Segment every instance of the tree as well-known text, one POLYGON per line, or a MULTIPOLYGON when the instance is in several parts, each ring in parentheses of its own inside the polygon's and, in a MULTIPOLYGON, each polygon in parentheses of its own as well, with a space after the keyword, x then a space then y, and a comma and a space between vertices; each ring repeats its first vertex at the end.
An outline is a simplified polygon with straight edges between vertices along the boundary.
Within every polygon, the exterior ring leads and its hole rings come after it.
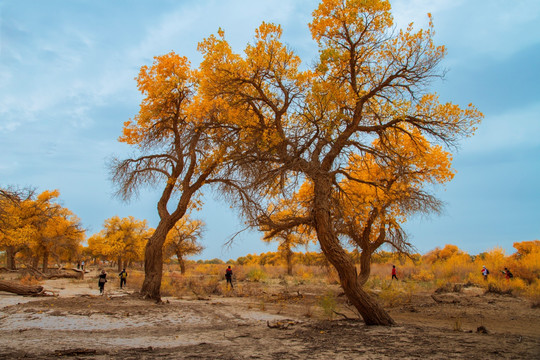
POLYGON ((103 248, 103 253, 108 257, 116 260, 119 273, 126 266, 127 262, 139 260, 143 258, 144 248, 146 242, 151 235, 152 231, 148 227, 146 220, 137 220, 133 217, 121 218, 117 216, 113 216, 105 221, 103 226, 102 235, 103 240, 102 244, 103 248))
POLYGON ((56 202, 60 194, 57 190, 51 191, 47 190, 34 197, 34 191, 27 191, 16 193, 12 192, 10 197, 2 196, 0 200, 3 209, 2 220, 2 230, 0 234, 0 246, 6 248, 8 268, 15 269, 15 254, 21 253, 31 260, 31 265, 36 268, 41 258, 43 273, 47 272, 49 258, 51 254, 59 260, 62 255, 68 256, 77 252, 80 244, 84 237, 84 232, 81 228, 80 221, 73 213, 56 202))
POLYGON ((11 270, 16 270, 16 262, 15 258, 16 254, 24 248, 30 240, 34 230, 29 226, 28 217, 23 208, 23 204, 27 204, 34 196, 34 190, 30 189, 17 189, 10 187, 6 188, 0 188, 0 248, 5 249, 6 253, 6 267, 11 270))
POLYGON ((62 258, 73 258, 78 252, 79 247, 85 236, 85 232, 82 228, 79 219, 72 213, 68 209, 62 208, 57 215, 52 216, 46 223, 39 234, 34 240, 39 250, 35 252, 37 256, 41 252, 43 261, 42 272, 46 273, 48 270, 49 257, 51 256, 56 260, 57 264, 60 263, 62 258))
POLYGON ((263 240, 268 242, 275 241, 279 241, 278 250, 286 262, 288 275, 292 275, 293 265, 293 249, 301 245, 307 246, 310 241, 315 241, 312 228, 302 225, 296 227, 281 229, 278 225, 281 221, 295 217, 306 216, 307 209, 303 208, 305 197, 306 185, 300 189, 299 194, 295 194, 289 199, 281 199, 279 206, 270 208, 268 212, 269 216, 265 219, 259 218, 257 221, 259 225, 259 229, 264 232, 263 240))
POLYGON ((199 220, 191 220, 188 215, 186 215, 176 223, 169 233, 168 233, 164 247, 166 256, 169 257, 174 254, 177 257, 181 271, 181 274, 185 274, 186 269, 185 262, 185 257, 201 253, 204 247, 196 241, 202 237, 205 224, 199 220))
POLYGON ((203 185, 214 181, 213 177, 223 163, 229 142, 224 136, 225 132, 211 120, 216 116, 214 107, 197 99, 198 85, 198 75, 192 70, 187 59, 172 52, 165 55, 155 57, 153 66, 142 66, 137 79, 138 88, 145 97, 141 103, 139 113, 132 119, 124 123, 123 134, 118 140, 134 146, 140 151, 139 156, 123 160, 114 159, 111 164, 112 178, 118 189, 117 194, 126 201, 131 198, 144 186, 162 187, 161 194, 157 206, 160 221, 145 247, 145 276, 141 291, 143 297, 160 300, 160 291, 163 263, 163 245, 169 232, 188 210, 199 205, 198 194, 203 185))
POLYGON ((67 251, 72 254, 77 253, 79 245, 84 239, 85 233, 80 223, 80 219, 73 214, 70 210, 61 206, 57 201, 60 195, 58 190, 45 191, 38 195, 35 201, 31 201, 27 200, 22 207, 26 214, 27 221, 32 231, 32 235, 27 247, 29 257, 33 258, 33 267, 37 267, 40 259, 42 260, 42 272, 47 274, 48 270, 49 257, 52 256, 58 259, 63 252, 67 251))
POLYGON ((304 181, 311 183, 312 191, 305 216, 292 217, 274 225, 277 231, 302 225, 314 227, 323 254, 336 269, 346 296, 368 325, 391 325, 395 321, 363 288, 352 259, 340 240, 342 219, 341 200, 351 195, 340 184, 345 180, 383 190, 385 185, 373 179, 369 173, 356 174, 354 163, 349 164, 350 156, 356 156, 361 160, 371 156, 376 163, 398 170, 402 167, 402 157, 397 155, 395 136, 408 137, 418 154, 428 150, 422 143, 443 145, 451 150, 462 138, 472 134, 482 115, 472 104, 464 109, 451 103, 441 104, 436 95, 428 92, 428 84, 443 76, 438 66, 446 53, 444 46, 436 46, 433 41, 433 25, 415 32, 412 23, 406 30, 394 31, 389 1, 375 0, 323 0, 314 12, 310 30, 319 47, 320 58, 312 70, 299 71, 300 59, 280 41, 282 29, 276 25, 264 23, 257 29, 254 44, 247 44, 244 57, 233 52, 221 31, 200 43, 199 48, 203 52, 201 91, 207 99, 213 99, 222 109, 218 120, 237 134, 235 166, 230 169, 230 181, 221 188, 242 208, 246 217, 255 224, 269 220, 267 210, 282 199, 290 198, 304 181))

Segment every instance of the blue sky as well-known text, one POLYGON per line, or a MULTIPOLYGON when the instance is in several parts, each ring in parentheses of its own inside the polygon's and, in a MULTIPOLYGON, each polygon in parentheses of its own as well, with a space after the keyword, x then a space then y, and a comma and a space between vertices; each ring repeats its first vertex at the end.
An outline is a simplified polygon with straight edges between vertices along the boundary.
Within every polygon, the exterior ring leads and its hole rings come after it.
MULTIPOLYGON (((113 187, 108 178, 106 161, 110 156, 126 157, 131 151, 126 145, 117 142, 123 123, 137 113, 141 98, 134 79, 142 65, 151 65, 153 57, 173 50, 188 57, 195 67, 202 58, 196 50, 198 41, 222 28, 232 46, 239 52, 252 37, 255 29, 262 21, 280 23, 284 29, 284 41, 300 55, 307 67, 315 58, 318 50, 310 37, 307 25, 318 2, 313 0, 148 1, 62 0, 0 0, 0 185, 34 186, 39 190, 60 189, 62 204, 78 214, 89 235, 100 230, 105 219, 115 215, 147 219, 152 227, 157 225, 156 194, 149 191, 127 204, 112 197, 113 187)), ((465 140, 454 157, 455 179, 444 188, 437 188, 436 193, 447 204, 442 216, 412 219, 406 226, 413 243, 421 253, 451 243, 472 254, 499 247, 513 253, 512 242, 540 239, 540 25, 540 2, 536 0, 503 1, 499 0, 391 0, 396 25, 403 27, 413 20, 417 27, 426 26, 428 11, 434 16, 437 43, 447 45, 448 55, 442 63, 448 72, 444 80, 432 85, 444 101, 450 101, 464 106, 473 102, 486 116, 474 137, 465 140)), ((254 232, 241 234, 230 247, 222 247, 226 240, 244 226, 227 205, 216 201, 208 194, 205 207, 197 216, 207 223, 203 244, 207 248, 198 258, 234 258, 250 253, 266 252, 276 248, 260 241, 260 234, 254 232)))

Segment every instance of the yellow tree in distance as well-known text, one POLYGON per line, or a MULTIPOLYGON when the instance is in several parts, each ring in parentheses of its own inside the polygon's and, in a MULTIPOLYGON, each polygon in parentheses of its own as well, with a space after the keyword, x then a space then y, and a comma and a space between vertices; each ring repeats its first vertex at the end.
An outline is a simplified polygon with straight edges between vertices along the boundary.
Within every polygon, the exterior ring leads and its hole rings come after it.
POLYGON ((47 273, 49 264, 49 259, 52 255, 58 264, 65 260, 70 261, 78 253, 86 232, 82 228, 79 219, 68 209, 61 206, 57 201, 60 194, 57 189, 52 191, 47 190, 34 197, 34 191, 25 190, 23 195, 18 195, 9 199, 5 196, 0 199, 5 205, 2 216, 3 229, 0 233, 0 246, 6 249, 7 264, 8 268, 15 269, 15 257, 18 252, 22 254, 23 259, 27 260, 27 265, 37 269, 40 259, 42 262, 42 272, 47 273))
MULTIPOLYGON (((413 155, 428 158, 435 145, 451 149, 463 138, 472 135, 482 115, 471 103, 464 109, 452 103, 440 103, 437 94, 428 92, 428 85, 444 75, 438 67, 446 52, 444 46, 436 46, 433 41, 434 32, 431 20, 427 29, 414 30, 413 23, 405 30, 395 31, 389 2, 380 0, 323 0, 313 14, 310 30, 319 47, 320 58, 313 70, 299 71, 300 58, 281 42, 282 29, 278 25, 263 23, 256 31, 254 42, 247 45, 243 55, 233 53, 222 30, 199 43, 199 48, 204 57, 201 67, 201 91, 206 101, 212 101, 220 110, 217 122, 236 135, 234 165, 225 190, 237 203, 252 224, 269 219, 267 210, 284 199, 291 198, 305 181, 310 183, 312 190, 305 217, 282 218, 279 229, 292 228, 302 225, 314 227, 323 254, 336 269, 346 296, 368 325, 390 325, 395 322, 388 314, 362 287, 362 278, 358 278, 353 260, 341 242, 345 213, 339 210, 346 201, 352 202, 351 192, 358 186, 372 186, 374 191, 400 191, 409 180, 402 176, 400 189, 389 188, 383 179, 371 178, 378 175, 362 167, 374 163, 390 175, 408 167, 403 146, 410 146, 413 155)), ((403 200, 396 200, 381 212, 385 200, 367 205, 378 209, 378 222, 372 225, 367 238, 384 229, 397 235, 398 227, 389 219, 398 217, 422 203, 420 193, 416 193, 416 204, 408 210, 404 203, 408 190, 402 190, 403 200)), ((432 197, 427 197, 424 210, 436 210, 438 206, 432 197)), ((440 162, 450 161, 449 156, 441 152, 440 162)), ((451 176, 443 172, 437 182, 451 176)), ((358 196, 356 201, 366 201, 358 196)))
POLYGON ((23 209, 23 204, 28 204, 32 199, 35 193, 31 190, 26 190, 22 191, 13 189, 5 188, 7 189, 0 189, 0 248, 6 252, 6 267, 11 270, 16 270, 16 255, 26 247, 34 234, 34 228, 31 226, 30 217, 23 209))
POLYGON ((166 259, 172 256, 176 256, 180 266, 181 274, 185 274, 186 270, 186 266, 185 261, 187 256, 199 254, 203 251, 204 247, 196 241, 203 236, 205 224, 202 220, 192 219, 187 215, 186 215, 176 223, 167 236, 164 246, 166 259))
POLYGON ((129 264, 134 261, 139 261, 143 258, 144 248, 149 237, 150 237, 154 229, 149 229, 146 220, 138 220, 131 216, 124 218, 114 216, 105 220, 101 231, 90 238, 88 242, 91 253, 96 257, 103 257, 109 259, 113 259, 116 263, 119 272, 129 264))
POLYGON ((305 220, 307 210, 304 206, 308 204, 306 192, 311 193, 308 183, 300 189, 298 194, 293 194, 289 199, 281 199, 278 207, 272 203, 266 214, 261 214, 255 221, 258 225, 260 230, 264 232, 263 240, 267 242, 278 242, 278 251, 285 260, 287 267, 287 274, 292 276, 293 270, 293 249, 302 245, 307 247, 309 243, 316 241, 315 234, 311 226, 301 225, 293 227, 288 226, 288 222, 305 220))

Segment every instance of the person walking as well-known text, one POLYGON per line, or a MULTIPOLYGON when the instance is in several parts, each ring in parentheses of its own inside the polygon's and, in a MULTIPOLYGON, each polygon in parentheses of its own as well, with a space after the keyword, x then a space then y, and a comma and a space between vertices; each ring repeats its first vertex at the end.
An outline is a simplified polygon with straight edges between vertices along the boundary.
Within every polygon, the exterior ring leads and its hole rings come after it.
POLYGON ((505 273, 505 278, 508 280, 513 278, 513 275, 508 268, 505 267, 503 272, 504 275, 505 273))
POLYGON ((106 277, 107 275, 105 271, 106 270, 102 270, 99 276, 98 283, 100 293, 102 296, 104 292, 104 288, 105 284, 107 281, 106 277))
POLYGON ((125 287, 126 283, 126 280, 128 275, 125 268, 119 273, 120 283, 120 287, 122 290, 124 284, 125 287))
POLYGON ((227 289, 229 284, 230 284, 232 290, 234 287, 233 288, 232 277, 233 273, 231 267, 232 266, 228 266, 228 268, 226 270, 225 276, 227 283, 227 289))
POLYGON ((484 279, 486 282, 488 277, 489 271, 486 267, 485 264, 482 269, 482 274, 484 278, 484 279))
POLYGON ((398 280, 397 275, 395 274, 397 274, 396 270, 395 265, 392 265, 392 276, 391 280, 395 279, 398 280))
POLYGON ((81 270, 85 271, 84 270, 85 262, 84 260, 82 261, 81 262, 81 270))

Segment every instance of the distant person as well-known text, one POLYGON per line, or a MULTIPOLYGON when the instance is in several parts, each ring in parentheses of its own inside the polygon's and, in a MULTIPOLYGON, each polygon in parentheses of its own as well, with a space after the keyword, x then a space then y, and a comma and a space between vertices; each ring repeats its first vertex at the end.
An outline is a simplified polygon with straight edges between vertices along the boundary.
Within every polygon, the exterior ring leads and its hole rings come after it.
POLYGON ((80 269, 81 264, 79 260, 77 263, 77 269, 80 269))
POLYGON ((484 279, 486 282, 488 277, 489 271, 486 267, 485 264, 482 269, 482 274, 484 278, 484 279))
POLYGON ((231 267, 232 266, 228 266, 228 268, 226 270, 225 276, 227 283, 227 289, 230 283, 231 289, 234 288, 232 282, 232 277, 233 273, 231 267))
POLYGON ((82 261, 81 262, 81 270, 85 271, 84 270, 85 262, 84 260, 82 261))
POLYGON ((504 275, 505 273, 505 278, 508 279, 512 279, 513 277, 513 275, 508 268, 505 267, 503 272, 504 275))
POLYGON ((125 268, 119 273, 120 283, 120 287, 122 290, 124 284, 125 286, 126 284, 126 280, 128 275, 125 268))
POLYGON ((105 271, 106 270, 102 270, 99 276, 98 285, 100 290, 100 294, 103 295, 104 291, 104 288, 105 284, 107 281, 106 277, 107 275, 105 271))
POLYGON ((398 280, 397 275, 395 274, 397 274, 395 265, 393 265, 392 268, 392 278, 391 280, 395 279, 398 280))

